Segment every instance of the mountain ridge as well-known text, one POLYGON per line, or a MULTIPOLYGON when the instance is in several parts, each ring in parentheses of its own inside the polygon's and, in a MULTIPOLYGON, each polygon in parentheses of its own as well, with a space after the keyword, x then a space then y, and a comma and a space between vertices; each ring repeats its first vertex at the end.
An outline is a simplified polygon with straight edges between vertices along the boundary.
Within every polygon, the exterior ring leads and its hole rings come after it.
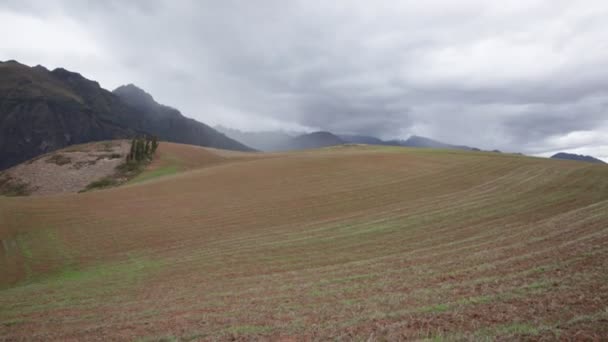
POLYGON ((473 151, 479 151, 481 149, 464 145, 456 145, 443 142, 425 137, 413 135, 404 140, 395 139, 391 140, 383 140, 374 136, 351 134, 340 134, 324 131, 319 131, 310 133, 294 134, 293 135, 280 131, 271 131, 251 132, 228 128, 216 125, 216 129, 233 138, 253 147, 263 151, 281 151, 330 146, 344 144, 360 144, 428 148, 453 149, 473 151))
POLYGON ((569 153, 564 152, 560 152, 551 156, 550 158, 553 159, 567 160, 580 161, 601 164, 606 164, 606 162, 592 156, 569 153))
POLYGON ((80 74, 63 68, 57 68, 51 71, 40 65, 33 67, 12 60, 0 63, 0 171, 29 159, 70 145, 95 141, 122 139, 145 134, 156 135, 163 140, 220 148, 251 151, 252 149, 217 132, 207 125, 185 117, 175 109, 170 119, 166 118, 160 119, 154 117, 154 109, 126 103, 123 98, 101 87, 98 82, 86 78, 80 74))

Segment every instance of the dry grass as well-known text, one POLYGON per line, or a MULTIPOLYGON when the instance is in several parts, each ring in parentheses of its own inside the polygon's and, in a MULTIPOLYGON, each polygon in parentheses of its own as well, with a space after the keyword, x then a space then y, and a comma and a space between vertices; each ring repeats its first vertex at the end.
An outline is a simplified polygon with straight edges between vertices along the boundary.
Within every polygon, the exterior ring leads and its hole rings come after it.
POLYGON ((213 150, 162 143, 158 161, 133 185, 96 192, 41 198, 0 198, 0 273, 5 289, 0 291, 0 335, 10 339, 158 340, 229 339, 343 340, 462 339, 472 340, 607 337, 608 275, 608 167, 489 153, 358 146, 283 154, 252 154, 222 155, 213 150))

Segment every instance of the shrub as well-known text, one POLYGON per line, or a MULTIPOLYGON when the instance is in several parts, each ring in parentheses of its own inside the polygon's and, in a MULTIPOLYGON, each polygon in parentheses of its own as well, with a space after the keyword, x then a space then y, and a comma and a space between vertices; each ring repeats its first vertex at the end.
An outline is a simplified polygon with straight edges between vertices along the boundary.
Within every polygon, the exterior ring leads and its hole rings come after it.
POLYGON ((48 163, 52 163, 60 166, 71 163, 71 159, 70 158, 59 153, 55 154, 54 154, 50 157, 46 159, 47 164, 48 163))
POLYGON ((117 180, 114 179, 109 177, 106 177, 99 180, 93 182, 86 186, 85 190, 83 191, 88 191, 88 190, 105 188, 113 186, 118 184, 117 180))

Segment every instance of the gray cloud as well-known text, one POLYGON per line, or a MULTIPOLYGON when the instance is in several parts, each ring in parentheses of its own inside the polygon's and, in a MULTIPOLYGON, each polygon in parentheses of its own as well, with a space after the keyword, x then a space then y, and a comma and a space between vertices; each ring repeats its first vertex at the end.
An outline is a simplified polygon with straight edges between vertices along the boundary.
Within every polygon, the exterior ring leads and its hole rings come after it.
POLYGON ((43 64, 74 69, 110 88, 132 81, 148 90, 161 102, 171 105, 204 122, 252 130, 275 129, 321 129, 347 133, 373 134, 386 138, 404 138, 411 134, 424 134, 436 138, 488 148, 538 153, 575 146, 567 138, 594 131, 587 149, 608 145, 606 99, 608 95, 608 46, 606 40, 608 5, 605 1, 512 1, 507 4, 477 0, 449 1, 272 1, 76 1, 6 1, 0 4, 0 14, 14 22, 34 20, 26 47, 11 41, 0 49, 0 59, 16 58, 31 64, 43 64))

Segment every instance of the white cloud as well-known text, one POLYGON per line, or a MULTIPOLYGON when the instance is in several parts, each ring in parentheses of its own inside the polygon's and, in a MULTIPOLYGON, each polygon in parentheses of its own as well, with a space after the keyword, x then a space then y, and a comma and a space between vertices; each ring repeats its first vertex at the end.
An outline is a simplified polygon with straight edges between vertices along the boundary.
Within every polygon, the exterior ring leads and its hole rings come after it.
POLYGON ((238 1, 205 2, 195 1, 120 1, 86 2, 70 0, 27 1, 21 0, 0 4, 0 28, 5 32, 24 27, 23 35, 11 35, 0 49, 0 58, 75 70, 109 88, 133 81, 150 92, 161 102, 177 107, 186 114, 208 123, 258 130, 278 127, 311 129, 315 128, 401 138, 413 133, 479 147, 539 154, 561 148, 586 148, 599 154, 607 131, 608 51, 605 34, 608 30, 608 1, 527 0, 500 2, 476 0, 450 1, 303 1, 264 0, 254 3, 238 1))

